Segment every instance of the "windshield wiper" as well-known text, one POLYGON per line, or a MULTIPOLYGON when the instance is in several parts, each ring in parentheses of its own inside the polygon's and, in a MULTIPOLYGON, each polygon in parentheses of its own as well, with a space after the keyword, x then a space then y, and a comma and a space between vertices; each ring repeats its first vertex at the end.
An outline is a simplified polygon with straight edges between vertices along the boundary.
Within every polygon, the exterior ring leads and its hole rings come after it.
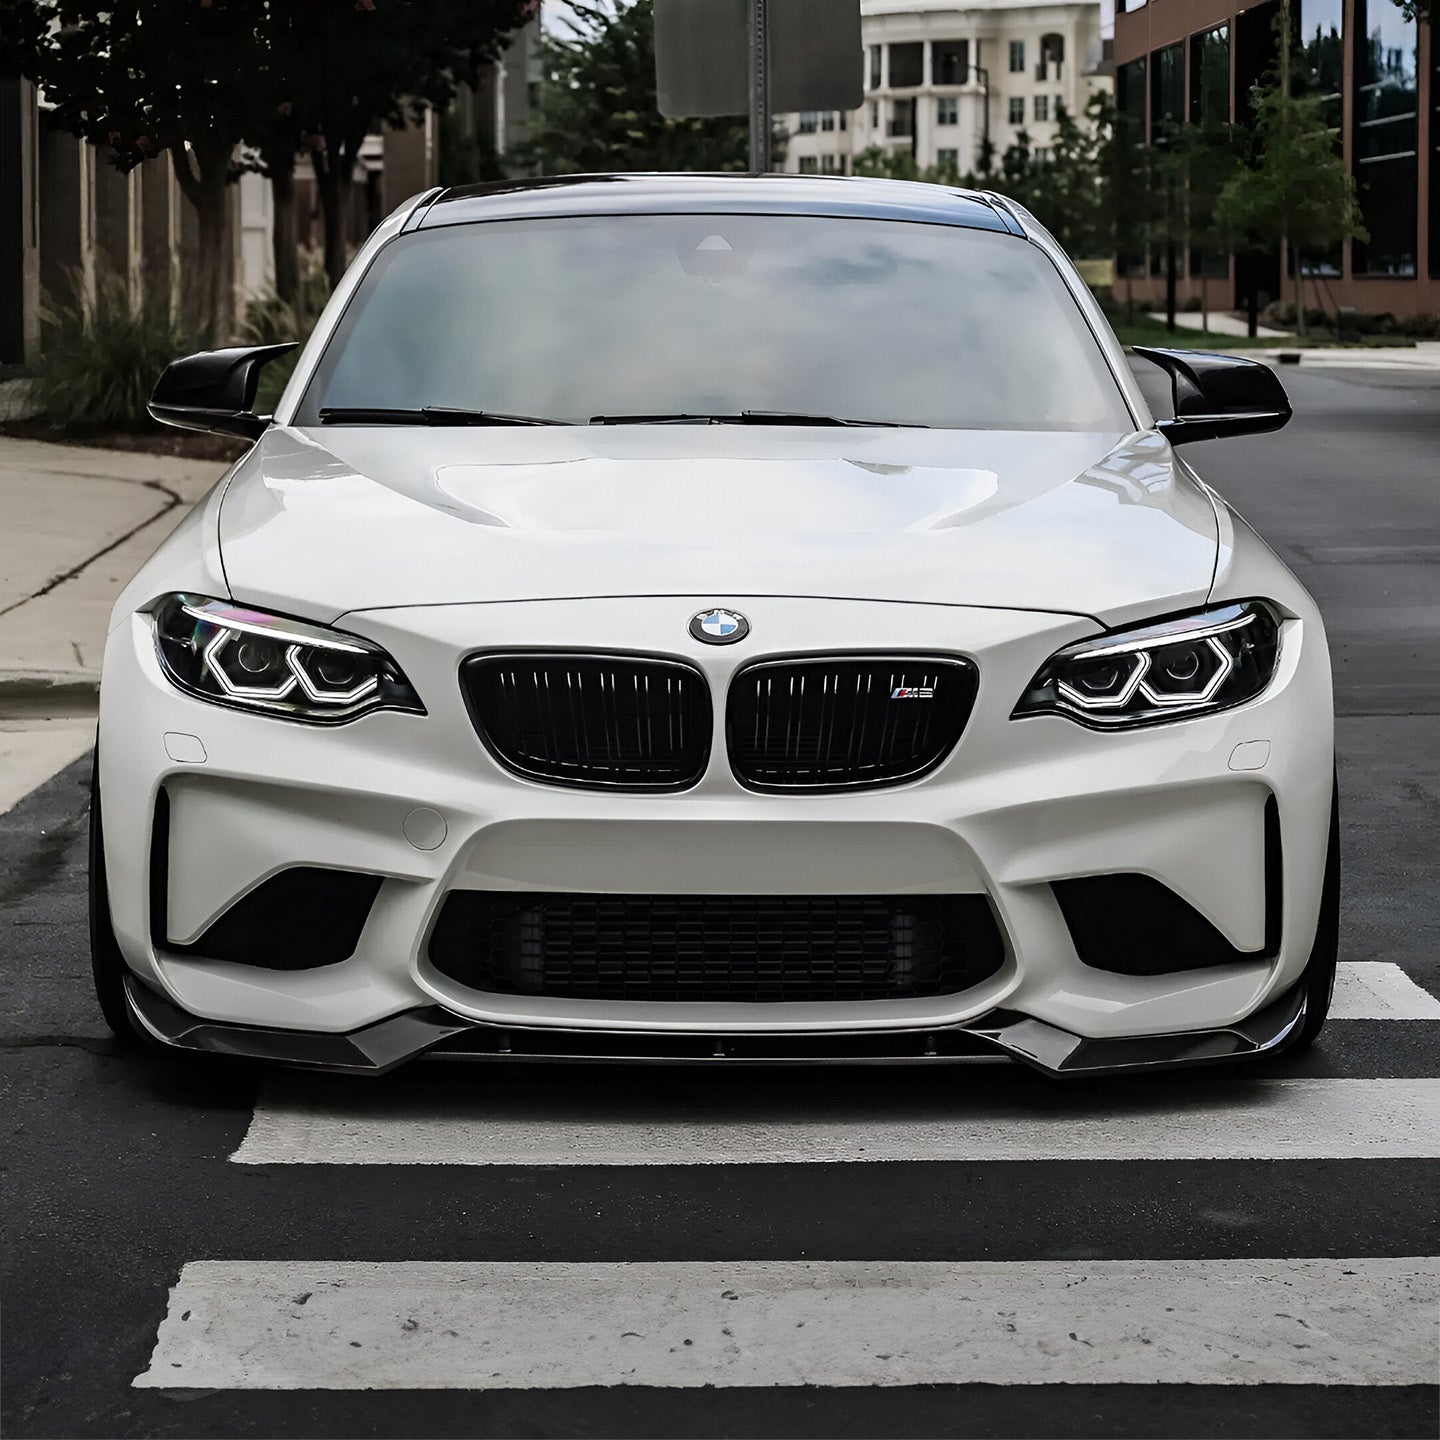
POLYGON ((437 426, 510 426, 559 425, 567 422, 549 418, 442 406, 426 406, 419 408, 348 407, 327 407, 320 410, 319 417, 322 424, 348 423, 363 424, 419 424, 437 426))
POLYGON ((815 425, 847 427, 930 428, 926 426, 905 426, 900 422, 843 418, 827 415, 796 412, 747 409, 734 414, 673 413, 598 415, 589 418, 592 425, 658 424, 769 425, 815 425))

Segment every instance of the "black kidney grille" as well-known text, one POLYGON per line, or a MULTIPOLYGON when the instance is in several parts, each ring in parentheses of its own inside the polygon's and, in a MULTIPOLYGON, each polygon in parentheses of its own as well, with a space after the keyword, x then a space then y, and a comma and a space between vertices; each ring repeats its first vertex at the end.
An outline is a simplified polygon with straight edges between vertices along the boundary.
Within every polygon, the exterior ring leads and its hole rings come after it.
POLYGON ((968 719, 977 690, 977 671, 968 661, 919 657, 904 659, 818 659, 759 664, 741 671, 732 682, 726 712, 731 769, 744 784, 762 790, 840 789, 891 784, 919 776, 940 763, 956 743, 968 719))
POLYGON ((995 974, 1004 959, 1004 945, 992 910, 985 896, 707 896, 548 894, 456 891, 446 899, 428 945, 431 964, 453 980, 479 991, 592 999, 675 1001, 801 1001, 889 999, 958 993, 995 974))
POLYGON ((464 665, 461 676, 474 722, 483 741, 502 764, 524 776, 571 785, 642 789, 677 789, 694 783, 704 773, 713 729, 708 688, 698 671, 678 663, 638 658, 562 655, 479 656, 464 665))

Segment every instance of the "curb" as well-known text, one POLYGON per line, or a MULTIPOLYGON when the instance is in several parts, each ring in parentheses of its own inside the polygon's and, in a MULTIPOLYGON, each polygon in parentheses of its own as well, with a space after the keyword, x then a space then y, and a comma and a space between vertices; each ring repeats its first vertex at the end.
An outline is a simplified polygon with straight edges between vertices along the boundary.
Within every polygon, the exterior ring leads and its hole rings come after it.
POLYGON ((50 673, 49 672, 0 672, 0 719, 85 716, 95 713, 98 707, 99 675, 80 672, 50 673))

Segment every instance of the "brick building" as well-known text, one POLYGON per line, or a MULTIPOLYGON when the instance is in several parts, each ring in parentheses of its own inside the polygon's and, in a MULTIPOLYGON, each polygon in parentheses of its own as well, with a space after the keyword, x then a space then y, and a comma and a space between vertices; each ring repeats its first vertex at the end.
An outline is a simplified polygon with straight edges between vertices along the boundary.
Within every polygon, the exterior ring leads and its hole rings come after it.
MULTIPOLYGON (((1354 175, 1369 240, 1349 242, 1328 255, 1304 259, 1306 303, 1405 315, 1440 313, 1440 60, 1430 24, 1407 20, 1392 0, 1291 0, 1292 19, 1303 56, 1299 82, 1323 96, 1347 164, 1354 175)), ((1241 8, 1233 0, 1116 0, 1126 6, 1114 19, 1116 104, 1152 132, 1165 118, 1196 123, 1203 115, 1249 122, 1251 89, 1275 66, 1278 0, 1241 8)), ((1228 280, 1239 308, 1253 285, 1265 299, 1280 296, 1284 256, 1180 256, 1179 296, 1198 295, 1202 266, 1209 271, 1212 295, 1228 280)), ((1140 299, 1158 300, 1165 291, 1160 254, 1120 259, 1140 299)))

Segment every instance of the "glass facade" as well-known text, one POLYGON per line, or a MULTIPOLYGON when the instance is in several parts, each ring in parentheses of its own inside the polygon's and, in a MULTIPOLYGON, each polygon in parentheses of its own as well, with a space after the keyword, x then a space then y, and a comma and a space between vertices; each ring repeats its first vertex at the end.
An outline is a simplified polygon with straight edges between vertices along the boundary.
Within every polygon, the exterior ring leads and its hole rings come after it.
POLYGON ((1304 63, 1298 78, 1297 90, 1324 97, 1327 123, 1338 130, 1342 123, 1342 104, 1344 61, 1343 36, 1343 0, 1302 0, 1297 8, 1298 38, 1304 63))
MULTIPOLYGON (((1301 60, 1294 82, 1297 93, 1321 96, 1325 120, 1334 129, 1336 150, 1342 150, 1344 67, 1344 0, 1302 0, 1295 11, 1298 42, 1301 60)), ((1304 274, 1337 277, 1343 272, 1343 245, 1337 244, 1326 251, 1303 256, 1304 274)))
POLYGON ((1416 25, 1388 0, 1354 0, 1355 48, 1354 169, 1363 220, 1371 238, 1352 242, 1352 262, 1355 275, 1414 276, 1417 272, 1418 180, 1418 86, 1416 25))
POLYGON ((1190 37, 1189 123, 1201 126, 1223 125, 1230 120, 1230 59, 1229 26, 1222 25, 1190 37))
MULTIPOLYGON (((1115 77, 1117 120, 1116 124, 1118 169, 1116 177, 1117 197, 1124 206, 1138 183, 1138 167, 1133 169, 1125 164, 1126 153, 1145 143, 1148 106, 1147 93, 1147 60, 1143 58, 1117 66, 1115 77)), ((1127 247, 1123 240, 1116 256, 1116 272, 1119 277, 1143 274, 1143 250, 1133 244, 1127 247)))
POLYGON ((1431 106, 1430 129, 1431 146, 1429 170, 1429 276, 1440 280, 1440 41, 1437 37, 1432 20, 1430 43, 1432 66, 1430 81, 1430 96, 1431 106))
POLYGON ((1150 110, 1152 139, 1163 121, 1169 120, 1179 124, 1185 120, 1184 91, 1184 42, 1177 42, 1152 53, 1150 73, 1150 110))
MULTIPOLYGON (((1230 121, 1230 55, 1229 26, 1222 25, 1191 36, 1189 42, 1189 123, 1205 132, 1207 142, 1213 141, 1216 149, 1211 152, 1208 143, 1197 158, 1223 152, 1223 127, 1230 121)), ((1222 250, 1214 251, 1192 248, 1188 257, 1190 275, 1224 279, 1229 273, 1229 254, 1222 250)))

